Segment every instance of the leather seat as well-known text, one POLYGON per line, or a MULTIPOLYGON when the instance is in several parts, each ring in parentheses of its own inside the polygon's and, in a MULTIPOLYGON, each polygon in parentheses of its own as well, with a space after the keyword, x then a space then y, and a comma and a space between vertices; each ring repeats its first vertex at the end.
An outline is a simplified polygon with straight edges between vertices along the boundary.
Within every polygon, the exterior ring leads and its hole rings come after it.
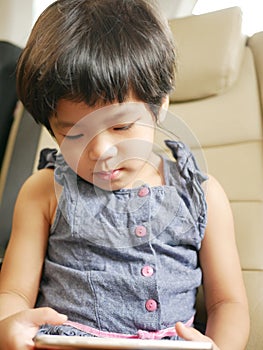
POLYGON ((11 43, 4 41, 0 41, 0 107, 0 169, 4 155, 9 134, 13 120, 13 115, 15 107, 17 101, 16 88, 15 77, 16 63, 22 49, 11 43))
MULTIPOLYGON (((193 150, 200 157, 208 171, 218 179, 224 188, 230 201, 234 216, 237 242, 249 302, 251 321, 251 333, 247 350, 256 350, 263 349, 263 337, 261 328, 263 323, 263 187, 263 142, 262 121, 263 99, 263 32, 257 33, 251 37, 247 37, 242 34, 242 12, 237 6, 228 9, 171 20, 170 24, 177 45, 179 66, 177 74, 175 91, 171 94, 169 112, 188 127, 194 137, 189 139, 193 150)), ((165 125, 167 129, 177 133, 172 117, 169 117, 165 125)))

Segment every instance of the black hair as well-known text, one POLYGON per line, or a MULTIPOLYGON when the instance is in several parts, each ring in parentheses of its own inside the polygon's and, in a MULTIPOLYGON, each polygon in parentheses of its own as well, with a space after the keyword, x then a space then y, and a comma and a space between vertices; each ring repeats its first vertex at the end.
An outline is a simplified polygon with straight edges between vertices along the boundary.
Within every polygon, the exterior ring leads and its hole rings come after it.
POLYGON ((41 14, 32 31, 26 46, 19 60, 17 71, 17 84, 18 96, 36 121, 44 125, 50 130, 49 119, 56 109, 57 102, 62 98, 77 101, 83 101, 90 106, 96 105, 99 100, 100 103, 115 102, 123 103, 130 93, 140 100, 153 106, 160 106, 165 96, 172 90, 174 83, 175 61, 176 57, 172 37, 167 22, 147 0, 58 0, 52 4, 41 14))

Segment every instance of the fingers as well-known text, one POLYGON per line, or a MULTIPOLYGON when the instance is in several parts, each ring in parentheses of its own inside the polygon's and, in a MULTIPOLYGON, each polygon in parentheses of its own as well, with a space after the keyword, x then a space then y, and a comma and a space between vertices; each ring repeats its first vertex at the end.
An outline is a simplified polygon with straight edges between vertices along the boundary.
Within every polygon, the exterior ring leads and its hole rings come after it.
POLYGON ((177 322, 175 326, 176 331, 179 337, 183 338, 184 340, 193 341, 208 342, 212 342, 212 340, 208 337, 204 335, 200 332, 194 328, 192 327, 185 326, 182 322, 177 322))
POLYGON ((45 324, 51 324, 55 325, 64 323, 67 319, 66 315, 61 314, 50 308, 39 308, 35 309, 30 309, 22 311, 16 314, 10 316, 0 321, 0 350, 34 350, 34 343, 33 339, 38 331, 40 325, 45 324))
POLYGON ((179 322, 178 321, 175 326, 178 336, 186 340, 197 341, 204 341, 205 336, 195 329, 194 328, 185 326, 183 323, 179 322))
POLYGON ((32 309, 28 310, 24 313, 21 316, 25 322, 39 326, 43 324, 52 324, 54 325, 61 324, 67 321, 67 316, 59 313, 53 309, 48 307, 44 307, 42 308, 32 309))
POLYGON ((189 341, 205 342, 209 342, 213 344, 213 349, 215 350, 219 350, 219 349, 213 341, 208 337, 202 334, 202 333, 195 329, 191 327, 186 326, 181 322, 177 322, 175 326, 176 331, 178 336, 183 339, 189 341))

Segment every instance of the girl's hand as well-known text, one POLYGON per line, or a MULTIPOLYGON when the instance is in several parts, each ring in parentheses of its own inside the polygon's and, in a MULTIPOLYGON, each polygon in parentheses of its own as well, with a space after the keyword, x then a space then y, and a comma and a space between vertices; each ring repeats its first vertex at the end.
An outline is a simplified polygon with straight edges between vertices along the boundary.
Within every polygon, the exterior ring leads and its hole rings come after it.
POLYGON ((67 316, 58 313, 54 310, 50 308, 39 308, 37 309, 31 309, 20 312, 0 321, 0 337, 1 341, 0 346, 0 350, 30 350, 34 349, 34 344, 33 339, 37 332, 40 325, 47 323, 56 325, 57 324, 62 324, 67 320, 67 316))
POLYGON ((212 340, 208 337, 204 335, 194 328, 185 326, 183 323, 179 322, 177 324, 176 322, 175 328, 178 335, 180 337, 185 340, 192 341, 209 342, 213 344, 213 350, 220 350, 212 340))

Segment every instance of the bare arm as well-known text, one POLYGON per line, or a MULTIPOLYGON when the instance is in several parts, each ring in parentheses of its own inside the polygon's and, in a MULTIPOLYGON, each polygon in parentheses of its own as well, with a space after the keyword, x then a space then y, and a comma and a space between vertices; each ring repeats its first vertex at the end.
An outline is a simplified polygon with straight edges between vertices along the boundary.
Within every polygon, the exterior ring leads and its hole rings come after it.
POLYGON ((12 231, 10 241, 5 256, 0 275, 0 337, 1 339, 0 350, 32 349, 33 344, 32 339, 41 323, 50 322, 61 322, 61 317, 56 314, 53 310, 43 308, 38 310, 29 310, 34 308, 37 296, 47 244, 50 224, 56 207, 56 201, 54 187, 53 172, 50 170, 43 170, 30 177, 23 186, 18 196, 14 212, 12 231))
POLYGON ((207 191, 208 215, 208 223, 205 236, 200 254, 200 259, 204 277, 204 287, 206 306, 208 314, 207 330, 206 334, 213 339, 220 349, 225 349, 238 350, 245 349, 249 331, 249 321, 247 301, 235 239, 234 225, 230 206, 227 198, 221 187, 215 179, 210 178, 207 191))
POLYGON ((50 222, 50 199, 49 195, 51 188, 51 172, 44 171, 36 174, 29 178, 23 186, 18 196, 14 212, 12 230, 10 241, 5 256, 1 272, 0 283, 0 319, 4 318, 15 312, 20 311, 26 308, 32 308, 35 303, 47 244, 50 222))
MULTIPOLYGON (((209 177, 207 185, 208 223, 200 254, 200 261, 203 272, 203 280, 205 301, 208 317, 207 323, 206 336, 213 340, 220 350, 245 350, 249 332, 249 317, 247 301, 235 239, 234 227, 231 209, 227 198, 222 188, 219 184, 213 177, 209 177)), ((179 333, 183 332, 185 339, 200 340, 206 340, 197 330, 184 330, 182 325, 177 326, 179 333)))

